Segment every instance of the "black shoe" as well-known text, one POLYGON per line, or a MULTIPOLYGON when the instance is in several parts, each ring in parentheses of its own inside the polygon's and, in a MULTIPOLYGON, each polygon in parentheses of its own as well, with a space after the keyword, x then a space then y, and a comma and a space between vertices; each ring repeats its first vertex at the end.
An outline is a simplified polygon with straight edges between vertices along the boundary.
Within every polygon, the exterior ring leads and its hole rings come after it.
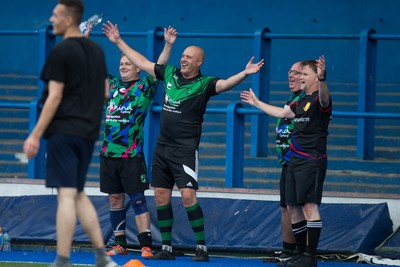
POLYGON ((285 266, 292 267, 316 267, 317 265, 317 263, 315 259, 312 259, 312 258, 309 253, 304 253, 300 255, 292 258, 293 259, 288 260, 285 266))
POLYGON ((147 257, 144 259, 149 260, 175 260, 175 255, 172 253, 168 251, 164 250, 161 250, 154 253, 153 256, 147 257))
POLYGON ((197 250, 195 255, 196 256, 192 257, 192 261, 203 262, 207 262, 209 261, 209 257, 208 252, 201 250, 197 250))
POLYGON ((286 264, 288 261, 289 260, 293 257, 293 253, 287 252, 283 252, 281 253, 275 258, 276 262, 276 265, 281 266, 286 266, 286 264))

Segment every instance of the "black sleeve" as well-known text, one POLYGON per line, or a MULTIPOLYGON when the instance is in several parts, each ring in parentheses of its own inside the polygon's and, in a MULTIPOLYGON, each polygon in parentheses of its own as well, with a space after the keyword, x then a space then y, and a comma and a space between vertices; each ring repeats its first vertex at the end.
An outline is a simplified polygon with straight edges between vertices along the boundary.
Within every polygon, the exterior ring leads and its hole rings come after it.
POLYGON ((207 90, 209 94, 209 95, 213 96, 217 95, 216 88, 216 84, 220 78, 215 78, 211 80, 208 86, 208 90, 207 90))
POLYGON ((155 74, 157 79, 160 80, 164 81, 165 67, 165 65, 155 64, 154 69, 155 74))

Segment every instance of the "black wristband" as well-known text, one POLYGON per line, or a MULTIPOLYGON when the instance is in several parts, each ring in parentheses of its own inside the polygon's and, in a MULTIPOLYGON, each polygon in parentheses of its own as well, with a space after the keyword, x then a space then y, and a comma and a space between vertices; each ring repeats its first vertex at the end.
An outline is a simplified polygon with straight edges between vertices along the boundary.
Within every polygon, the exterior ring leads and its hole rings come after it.
POLYGON ((327 74, 326 69, 323 74, 323 77, 325 78, 321 79, 318 77, 318 80, 321 81, 326 81, 326 78, 327 74))

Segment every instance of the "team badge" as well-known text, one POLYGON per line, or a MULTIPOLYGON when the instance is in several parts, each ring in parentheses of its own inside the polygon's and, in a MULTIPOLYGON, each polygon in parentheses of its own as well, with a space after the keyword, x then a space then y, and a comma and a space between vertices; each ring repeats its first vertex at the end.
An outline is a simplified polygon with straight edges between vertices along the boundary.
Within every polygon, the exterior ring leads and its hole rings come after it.
POLYGON ((147 180, 146 174, 142 174, 140 177, 142 183, 145 183, 147 180))
POLYGON ((305 111, 307 111, 309 108, 311 104, 311 102, 307 102, 306 106, 302 109, 305 111))

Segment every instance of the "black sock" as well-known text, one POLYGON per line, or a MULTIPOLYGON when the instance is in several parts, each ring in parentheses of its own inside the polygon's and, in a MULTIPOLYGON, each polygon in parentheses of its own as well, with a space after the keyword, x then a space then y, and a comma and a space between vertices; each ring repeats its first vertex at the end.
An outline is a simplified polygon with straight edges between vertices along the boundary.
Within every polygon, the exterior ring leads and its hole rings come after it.
POLYGON ((296 244, 294 243, 295 244, 287 243, 288 242, 283 241, 283 252, 290 253, 288 254, 293 254, 296 248, 296 244))
POLYGON ((127 244, 126 240, 126 236, 124 235, 118 235, 116 236, 115 237, 115 242, 117 245, 121 245, 122 247, 126 248, 127 244))
POLYGON ((146 232, 139 233, 137 236, 139 243, 141 247, 147 247, 152 248, 152 236, 150 231, 144 231, 146 232))
POLYGON ((313 259, 315 259, 321 231, 322 229, 322 221, 320 220, 316 220, 318 221, 309 221, 307 222, 308 234, 308 251, 313 259))
POLYGON ((292 230, 296 240, 296 248, 298 253, 301 253, 306 252, 307 248, 307 221, 305 220, 302 221, 294 224, 292 224, 292 230))

